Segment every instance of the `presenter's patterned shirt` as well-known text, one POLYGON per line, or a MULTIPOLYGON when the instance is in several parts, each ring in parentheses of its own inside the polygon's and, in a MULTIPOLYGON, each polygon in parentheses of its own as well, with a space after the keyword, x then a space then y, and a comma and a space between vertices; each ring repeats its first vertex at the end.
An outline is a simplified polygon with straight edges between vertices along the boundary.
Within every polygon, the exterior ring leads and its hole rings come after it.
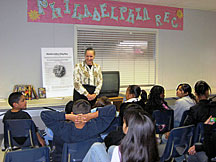
POLYGON ((87 65, 85 61, 82 62, 77 64, 76 63, 73 76, 74 86, 75 90, 81 94, 86 96, 88 95, 88 91, 82 86, 83 84, 88 85, 96 86, 96 88, 94 92, 97 96, 99 94, 101 89, 103 80, 102 76, 101 67, 97 64, 93 62, 91 69, 88 65, 87 65))

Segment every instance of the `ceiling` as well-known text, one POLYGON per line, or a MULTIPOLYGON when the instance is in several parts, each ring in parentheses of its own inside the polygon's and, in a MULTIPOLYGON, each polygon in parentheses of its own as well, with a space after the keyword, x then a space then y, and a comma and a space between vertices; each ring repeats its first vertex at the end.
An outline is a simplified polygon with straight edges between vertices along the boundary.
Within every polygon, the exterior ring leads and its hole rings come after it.
POLYGON ((182 8, 196 9, 203 10, 213 11, 216 12, 216 0, 132 0, 134 1, 128 0, 112 0, 115 1, 127 2, 134 3, 146 4, 157 5, 166 6, 182 8))

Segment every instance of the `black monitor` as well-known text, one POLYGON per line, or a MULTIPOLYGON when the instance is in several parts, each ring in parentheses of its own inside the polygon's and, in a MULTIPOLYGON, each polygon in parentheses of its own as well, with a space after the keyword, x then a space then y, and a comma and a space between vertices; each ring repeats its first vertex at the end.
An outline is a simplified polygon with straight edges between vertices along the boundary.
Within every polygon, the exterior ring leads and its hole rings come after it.
POLYGON ((100 92, 99 97, 103 96, 112 97, 117 97, 119 95, 120 81, 119 71, 102 71, 103 79, 103 83, 102 88, 100 92))

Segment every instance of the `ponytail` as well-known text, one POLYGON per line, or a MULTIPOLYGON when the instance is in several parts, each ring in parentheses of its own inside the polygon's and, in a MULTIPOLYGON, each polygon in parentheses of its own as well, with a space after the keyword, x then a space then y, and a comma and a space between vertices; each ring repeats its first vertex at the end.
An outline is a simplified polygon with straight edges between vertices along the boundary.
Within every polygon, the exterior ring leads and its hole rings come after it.
POLYGON ((140 97, 141 95, 141 100, 144 102, 148 101, 147 100, 147 92, 145 90, 141 90, 141 94, 140 97))
POLYGON ((190 94, 187 95, 196 102, 197 102, 196 99, 195 94, 194 96, 191 92, 190 94))
POLYGON ((209 85, 204 81, 201 80, 201 81, 196 82, 195 87, 195 91, 198 96, 205 95, 206 91, 210 90, 211 92, 211 89, 209 85))
POLYGON ((181 87, 181 89, 185 92, 183 93, 188 93, 188 96, 196 102, 196 97, 193 95, 191 86, 189 84, 185 83, 181 84, 180 84, 177 89, 180 87, 181 87))

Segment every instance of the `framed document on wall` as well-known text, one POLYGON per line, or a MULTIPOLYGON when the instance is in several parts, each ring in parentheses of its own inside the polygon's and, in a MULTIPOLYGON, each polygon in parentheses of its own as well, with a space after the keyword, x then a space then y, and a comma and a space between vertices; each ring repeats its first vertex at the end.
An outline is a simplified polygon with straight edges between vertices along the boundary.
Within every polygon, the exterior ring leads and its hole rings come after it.
POLYGON ((42 64, 42 69, 43 87, 46 88, 46 97, 48 98, 53 97, 57 97, 72 96, 73 94, 73 66, 74 68, 73 61, 73 49, 71 48, 42 48, 41 50, 42 64))

